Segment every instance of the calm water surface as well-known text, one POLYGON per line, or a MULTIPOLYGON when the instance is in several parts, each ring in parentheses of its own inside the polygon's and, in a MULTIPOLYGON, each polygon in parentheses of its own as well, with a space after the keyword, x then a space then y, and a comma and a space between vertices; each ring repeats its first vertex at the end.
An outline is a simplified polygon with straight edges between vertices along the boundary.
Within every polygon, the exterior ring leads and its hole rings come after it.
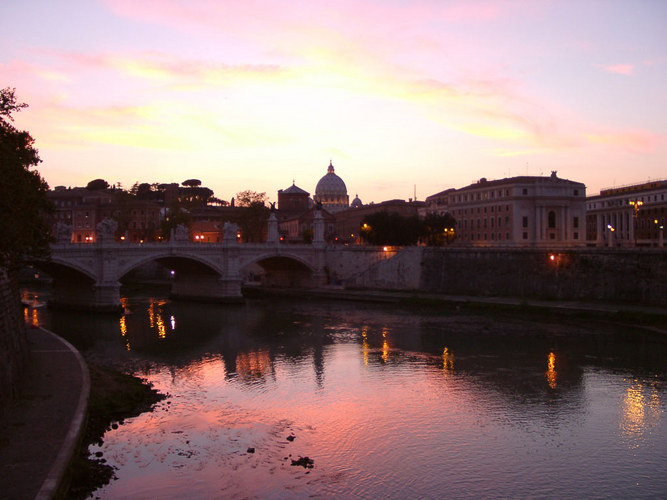
POLYGON ((667 496, 666 344, 629 327, 566 322, 561 324, 519 316, 482 317, 460 312, 421 311, 351 303, 323 302, 257 301, 238 306, 170 302, 162 297, 145 295, 125 299, 126 313, 121 317, 38 311, 35 317, 75 344, 92 360, 117 366, 148 380, 169 397, 153 411, 129 420, 105 435, 103 446, 95 447, 117 470, 118 479, 95 493, 99 498, 398 498, 657 498, 667 496), (313 460, 313 469, 290 465, 292 460, 307 456, 313 460))

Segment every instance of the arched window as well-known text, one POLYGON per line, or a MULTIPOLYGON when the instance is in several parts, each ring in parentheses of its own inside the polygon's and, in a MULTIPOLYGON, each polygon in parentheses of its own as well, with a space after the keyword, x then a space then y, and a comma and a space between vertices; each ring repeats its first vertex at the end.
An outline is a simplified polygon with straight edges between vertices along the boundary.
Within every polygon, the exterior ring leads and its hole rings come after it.
POLYGON ((556 226, 556 215, 554 211, 550 211, 548 214, 548 227, 551 228, 555 228, 556 226))

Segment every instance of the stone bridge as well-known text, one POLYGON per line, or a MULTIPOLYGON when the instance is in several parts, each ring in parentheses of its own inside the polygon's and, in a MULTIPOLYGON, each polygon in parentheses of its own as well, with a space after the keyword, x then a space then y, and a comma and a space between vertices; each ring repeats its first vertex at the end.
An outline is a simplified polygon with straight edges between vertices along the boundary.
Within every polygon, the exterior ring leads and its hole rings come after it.
POLYGON ((53 245, 50 260, 34 264, 53 278, 53 303, 60 306, 96 310, 116 310, 120 308, 120 294, 121 280, 132 271, 148 263, 157 262, 170 270, 172 297, 236 302, 242 300, 242 284, 252 275, 257 276, 263 286, 315 288, 340 283, 365 271, 380 260, 388 259, 397 252, 391 249, 371 247, 326 246, 323 241, 310 244, 285 244, 277 241, 254 244, 226 240, 221 243, 197 243, 173 240, 168 242, 136 244, 103 240, 93 243, 58 243, 53 245))

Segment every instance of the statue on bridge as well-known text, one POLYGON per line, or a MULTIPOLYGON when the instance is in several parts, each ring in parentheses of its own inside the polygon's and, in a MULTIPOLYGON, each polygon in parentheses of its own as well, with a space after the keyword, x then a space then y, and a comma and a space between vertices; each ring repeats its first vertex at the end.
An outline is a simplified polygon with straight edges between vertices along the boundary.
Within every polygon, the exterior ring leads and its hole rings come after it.
POLYGON ((238 224, 234 223, 228 221, 223 224, 223 241, 236 241, 238 229, 238 224))
POLYGON ((97 236, 97 242, 113 242, 115 238, 115 234, 118 227, 118 223, 112 219, 106 218, 96 225, 97 236))
POLYGON ((72 225, 60 221, 55 224, 54 229, 57 243, 70 243, 72 234, 72 225))
POLYGON ((180 242, 187 242, 189 239, 189 231, 186 225, 182 224, 178 224, 175 229, 173 233, 173 240, 180 242))

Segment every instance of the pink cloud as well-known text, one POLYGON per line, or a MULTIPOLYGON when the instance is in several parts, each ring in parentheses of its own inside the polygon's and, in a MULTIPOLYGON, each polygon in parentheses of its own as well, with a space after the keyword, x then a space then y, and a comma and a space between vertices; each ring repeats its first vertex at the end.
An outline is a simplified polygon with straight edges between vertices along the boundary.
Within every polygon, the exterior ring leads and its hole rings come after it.
POLYGON ((598 65, 603 69, 608 72, 616 74, 626 75, 627 76, 631 75, 634 71, 635 66, 631 64, 617 64, 615 65, 598 65))

